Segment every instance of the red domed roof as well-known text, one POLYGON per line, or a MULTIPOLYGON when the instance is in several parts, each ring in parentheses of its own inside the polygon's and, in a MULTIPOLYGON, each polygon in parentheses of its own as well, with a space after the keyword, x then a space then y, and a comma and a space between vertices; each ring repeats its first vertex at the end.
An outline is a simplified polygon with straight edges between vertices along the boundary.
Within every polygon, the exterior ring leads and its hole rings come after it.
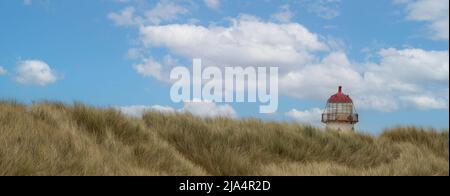
POLYGON ((343 87, 339 86, 338 92, 330 97, 328 100, 328 103, 351 103, 353 102, 351 98, 350 99, 349 95, 344 95, 346 94, 342 93, 342 88, 343 87))

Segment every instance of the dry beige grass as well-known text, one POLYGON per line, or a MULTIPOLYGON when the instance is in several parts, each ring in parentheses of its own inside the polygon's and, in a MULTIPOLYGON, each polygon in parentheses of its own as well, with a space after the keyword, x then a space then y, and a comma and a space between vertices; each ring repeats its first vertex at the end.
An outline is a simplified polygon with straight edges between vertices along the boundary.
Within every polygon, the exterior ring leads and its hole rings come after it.
POLYGON ((322 131, 315 128, 286 123, 264 122, 255 119, 237 120, 220 118, 216 119, 201 119, 185 114, 173 114, 147 113, 141 118, 128 117, 113 109, 102 109, 90 107, 80 104, 67 105, 47 102, 27 106, 12 102, 0 102, 0 175, 449 175, 449 139, 448 130, 439 131, 410 127, 400 127, 387 130, 378 137, 361 134, 340 134, 330 131, 322 131))

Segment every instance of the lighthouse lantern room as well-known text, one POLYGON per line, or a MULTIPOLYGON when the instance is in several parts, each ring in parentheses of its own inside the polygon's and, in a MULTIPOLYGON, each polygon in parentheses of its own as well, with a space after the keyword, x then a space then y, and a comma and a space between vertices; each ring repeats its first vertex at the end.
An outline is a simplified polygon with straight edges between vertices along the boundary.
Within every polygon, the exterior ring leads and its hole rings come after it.
POLYGON ((322 115, 322 122, 326 124, 326 128, 332 130, 343 132, 354 132, 354 126, 359 120, 352 99, 347 95, 342 92, 342 88, 343 87, 339 86, 338 92, 330 97, 327 102, 327 104, 323 114, 322 115))

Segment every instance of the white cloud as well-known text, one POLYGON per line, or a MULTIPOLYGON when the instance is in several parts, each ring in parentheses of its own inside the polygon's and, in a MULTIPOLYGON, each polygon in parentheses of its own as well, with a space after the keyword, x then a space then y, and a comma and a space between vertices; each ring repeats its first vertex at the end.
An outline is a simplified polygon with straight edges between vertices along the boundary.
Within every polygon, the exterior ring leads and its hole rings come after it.
POLYGON ((150 77, 154 77, 156 79, 160 80, 164 80, 164 78, 162 76, 162 65, 156 61, 152 59, 144 59, 142 63, 138 64, 136 64, 133 66, 136 71, 140 74, 144 76, 150 77))
POLYGON ((142 18, 138 17, 135 16, 135 8, 133 7, 128 7, 119 13, 110 13, 108 14, 108 18, 114 22, 117 26, 131 26, 138 25, 142 23, 142 18))
POLYGON ((427 51, 420 49, 405 49, 401 50, 391 48, 380 50, 379 55, 381 59, 379 64, 374 63, 367 65, 366 69, 363 74, 364 80, 358 93, 360 98, 367 97, 371 97, 371 103, 376 103, 376 106, 385 105, 391 108, 381 108, 381 110, 394 110, 403 105, 424 109, 438 109, 434 104, 427 105, 409 104, 404 102, 410 102, 416 100, 411 98, 403 99, 401 97, 414 97, 427 95, 429 97, 436 100, 449 100, 448 96, 449 68, 449 55, 448 51, 427 51))
POLYGON ((302 111, 296 110, 298 109, 293 109, 286 113, 284 114, 287 116, 293 119, 295 122, 303 124, 308 124, 316 126, 323 126, 321 122, 321 118, 323 111, 322 109, 317 108, 313 108, 313 109, 302 111))
POLYGON ((234 109, 229 105, 228 104, 224 105, 218 105, 212 102, 198 101, 194 101, 192 102, 186 102, 184 103, 184 107, 179 111, 183 112, 187 112, 200 117, 227 117, 234 118, 236 117, 236 113, 234 109))
POLYGON ((126 57, 130 59, 135 60, 142 58, 144 58, 143 53, 144 55, 144 52, 142 48, 131 48, 129 49, 128 50, 128 51, 126 55, 126 57))
POLYGON ((290 96, 301 99, 323 99, 330 95, 330 92, 334 92, 338 85, 343 85, 347 88, 358 88, 362 81, 363 80, 360 74, 354 69, 344 53, 340 52, 334 52, 325 57, 320 63, 314 63, 300 67, 280 77, 280 88, 281 92, 290 96))
POLYGON ((220 0, 204 0, 204 2, 207 6, 208 7, 212 9, 216 9, 220 7, 220 0))
MULTIPOLYGON (((390 48, 380 50, 379 55, 381 59, 379 64, 372 63, 368 65, 363 73, 364 81, 362 88, 359 93, 361 96, 369 94, 373 96, 384 98, 398 105, 403 105, 406 101, 406 105, 423 109, 437 109, 444 108, 442 104, 437 104, 431 100, 438 100, 448 102, 449 98, 448 94, 449 70, 449 51, 428 51, 420 49, 405 49, 401 50, 390 48), (423 99, 425 95, 430 99, 427 99, 429 105, 423 104, 425 99, 423 99)), ((378 103, 382 101, 378 99, 378 103)))
POLYGON ((188 14, 189 10, 171 1, 163 0, 165 1, 162 1, 158 2, 154 8, 145 12, 144 14, 146 18, 150 23, 151 24, 160 24, 161 22, 172 21, 176 20, 181 15, 188 14))
POLYGON ((166 55, 163 59, 163 63, 160 63, 152 58, 147 58, 143 59, 141 63, 133 65, 134 69, 141 75, 147 77, 151 77, 164 82, 170 82, 169 74, 172 67, 182 66, 178 63, 178 60, 169 55, 166 55))
POLYGON ((347 91, 347 93, 350 93, 355 104, 356 109, 372 109, 383 112, 392 112, 397 110, 400 108, 398 99, 391 94, 393 93, 389 94, 388 92, 383 92, 387 94, 376 94, 375 92, 371 93, 367 93, 370 89, 370 86, 367 86, 368 90, 366 90, 366 93, 355 94, 351 93, 353 91, 347 91))
POLYGON ((212 26, 208 27, 193 25, 184 25, 178 24, 141 27, 141 39, 144 45, 149 48, 167 48, 172 53, 187 59, 202 57, 205 65, 262 66, 280 66, 280 92, 299 99, 324 100, 334 91, 338 85, 344 85, 352 95, 359 108, 375 109, 382 111, 393 111, 399 108, 405 100, 398 97, 416 95, 424 92, 437 99, 448 100, 448 96, 441 93, 448 91, 449 70, 448 51, 429 51, 411 48, 401 50, 392 48, 383 49, 378 52, 379 62, 357 63, 350 61, 345 53, 333 51, 320 60, 315 53, 321 51, 327 51, 331 47, 321 41, 318 36, 301 25, 296 23, 278 24, 267 22, 263 22, 256 18, 245 15, 233 20, 232 25, 228 27, 212 26))
POLYGON ((155 106, 136 105, 131 105, 133 106, 128 106, 114 107, 123 113, 130 116, 139 117, 143 115, 144 113, 149 112, 154 112, 169 113, 173 113, 177 111, 174 108, 166 106, 154 105, 155 106))
POLYGON ((429 22, 428 28, 432 39, 441 40, 448 40, 449 36, 449 0, 394 0, 395 3, 400 4, 405 4, 407 12, 407 20, 429 22))
POLYGON ((289 5, 287 4, 282 6, 281 5, 279 12, 276 13, 271 16, 272 19, 279 22, 283 23, 287 23, 291 21, 291 20, 294 15, 294 14, 291 10, 289 5))
POLYGON ((228 65, 241 66, 255 65, 262 66, 275 65, 286 69, 290 66, 298 66, 310 61, 315 57, 310 52, 322 51, 327 50, 326 45, 320 41, 318 36, 312 33, 302 25, 296 23, 282 24, 277 24, 269 22, 263 22, 256 18, 244 15, 237 19, 233 19, 231 26, 227 27, 213 26, 207 27, 194 25, 180 24, 175 24, 159 26, 147 26, 140 29, 142 43, 149 48, 161 47, 162 48, 167 48, 174 54, 190 59, 197 57, 201 57, 206 65, 224 66, 228 65))
MULTIPOLYGON (((130 26, 153 25, 158 25, 164 22, 168 22, 177 20, 181 16, 189 13, 189 10, 181 5, 169 0, 160 0, 150 9, 145 9, 144 3, 137 1, 129 6, 119 12, 111 12, 106 16, 118 26, 130 26)), ((135 1, 121 1, 119 2, 126 3, 130 3, 135 1)))
MULTIPOLYGON (((412 48, 402 49, 388 48, 382 49, 375 55, 378 62, 370 62, 360 63, 349 60, 346 54, 338 47, 333 46, 333 41, 311 32, 301 24, 291 22, 280 24, 264 21, 250 15, 242 15, 231 20, 228 26, 184 24, 150 25, 140 27, 140 40, 143 46, 142 51, 157 48, 163 48, 170 54, 189 61, 194 58, 202 58, 204 66, 280 66, 280 87, 279 91, 283 94, 299 99, 324 100, 341 84, 351 94, 358 108, 373 109, 384 111, 394 111, 404 106, 413 107, 420 107, 416 104, 411 104, 410 100, 402 98, 424 94, 436 100, 448 100, 448 95, 442 92, 448 92, 449 68, 448 51, 430 51, 412 48)), ((170 61, 165 58, 162 63, 152 60, 147 60, 153 58, 139 57, 143 58, 142 63, 133 66, 139 73, 163 81, 168 81, 168 70, 178 64, 174 59, 170 61)), ((439 108, 430 104, 429 109, 439 108)), ((333 0, 330 2, 338 4, 340 1, 333 0)))
POLYGON ((340 15, 340 0, 316 0, 310 1, 312 0, 306 0, 307 7, 309 12, 313 13, 320 17, 324 19, 332 19, 340 15))
POLYGON ((407 49, 399 50, 390 48, 380 50, 378 55, 381 60, 377 63, 357 64, 350 62, 345 54, 340 52, 335 52, 330 54, 319 63, 308 65, 297 70, 293 70, 280 78, 280 88, 281 92, 290 96, 301 99, 324 100, 333 92, 338 85, 343 85, 346 91, 352 95, 357 107, 361 108, 372 109, 383 111, 393 111, 399 109, 400 105, 404 105, 426 109, 434 109, 443 108, 441 103, 438 108, 436 104, 429 101, 430 105, 408 104, 403 104, 405 101, 411 103, 411 98, 404 99, 400 97, 414 97, 425 94, 429 97, 435 100, 439 100, 448 102, 448 96, 449 68, 448 51, 427 51, 420 49, 407 49))
POLYGON ((124 114, 137 117, 142 116, 146 112, 151 112, 153 111, 165 113, 176 113, 174 112, 183 113, 189 113, 195 116, 206 118, 224 117, 235 118, 236 114, 235 110, 228 104, 222 105, 218 105, 212 102, 194 101, 192 102, 185 102, 183 108, 179 109, 175 109, 171 107, 167 106, 162 106, 158 105, 150 106, 139 105, 115 107, 117 109, 124 113, 124 114))
POLYGON ((446 100, 441 98, 437 98, 432 96, 422 95, 418 95, 416 96, 408 96, 400 98, 403 99, 408 104, 410 104, 420 109, 448 109, 448 99, 446 100))
POLYGON ((6 74, 7 73, 6 69, 4 69, 0 64, 0 76, 6 74))
POLYGON ((55 71, 52 70, 48 64, 42 61, 38 60, 26 60, 24 61, 20 61, 17 66, 17 70, 16 81, 22 84, 26 84, 44 86, 55 82, 59 79, 58 78, 56 74, 55 71))
POLYGON ((427 51, 420 49, 409 49, 399 50, 392 48, 387 49, 383 49, 378 53, 382 59, 379 66, 371 67, 370 71, 376 73, 382 72, 385 77, 398 80, 409 83, 417 83, 440 82, 447 83, 449 79, 449 51, 427 51))

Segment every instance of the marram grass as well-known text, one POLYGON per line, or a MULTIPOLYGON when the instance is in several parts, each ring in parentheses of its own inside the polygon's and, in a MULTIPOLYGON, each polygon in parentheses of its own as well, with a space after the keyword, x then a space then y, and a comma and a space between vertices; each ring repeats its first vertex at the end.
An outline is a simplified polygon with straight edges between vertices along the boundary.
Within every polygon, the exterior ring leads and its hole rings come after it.
POLYGON ((28 106, 13 102, 0 102, 0 175, 226 175, 277 175, 441 175, 449 176, 449 130, 436 130, 413 127, 400 127, 389 129, 377 137, 365 134, 340 134, 330 131, 322 131, 313 127, 279 122, 263 122, 255 119, 237 120, 223 118, 211 119, 202 119, 186 114, 171 114, 147 113, 141 118, 128 117, 113 109, 98 109, 80 104, 66 105, 59 103, 44 102, 28 106))

